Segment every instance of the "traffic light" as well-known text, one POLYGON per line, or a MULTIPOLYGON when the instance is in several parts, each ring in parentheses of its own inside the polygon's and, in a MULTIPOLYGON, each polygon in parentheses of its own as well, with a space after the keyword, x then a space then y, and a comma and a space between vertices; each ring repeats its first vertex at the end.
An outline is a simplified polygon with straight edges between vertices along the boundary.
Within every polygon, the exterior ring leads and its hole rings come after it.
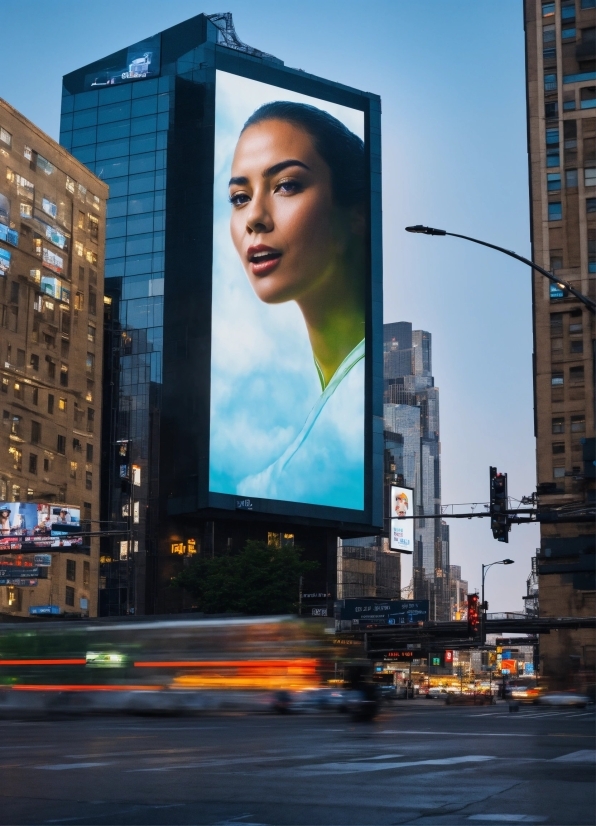
POLYGON ((477 636, 480 631, 479 599, 478 594, 469 594, 467 600, 467 605, 468 609, 467 614, 468 636, 477 636))
POLYGON ((508 504, 507 473, 499 473, 495 467, 490 467, 490 516, 492 533, 494 538, 502 542, 508 543, 508 534, 510 530, 510 524, 508 512, 508 504))

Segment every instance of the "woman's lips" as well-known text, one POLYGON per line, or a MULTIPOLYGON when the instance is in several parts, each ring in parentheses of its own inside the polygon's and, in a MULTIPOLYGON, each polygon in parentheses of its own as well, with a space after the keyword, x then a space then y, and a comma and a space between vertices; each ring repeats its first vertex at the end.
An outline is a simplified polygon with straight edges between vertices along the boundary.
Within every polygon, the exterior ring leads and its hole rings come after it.
POLYGON ((247 257, 250 264, 251 272, 256 276, 262 276, 267 275, 275 269, 282 257, 282 253, 265 245, 251 246, 247 251, 247 257))

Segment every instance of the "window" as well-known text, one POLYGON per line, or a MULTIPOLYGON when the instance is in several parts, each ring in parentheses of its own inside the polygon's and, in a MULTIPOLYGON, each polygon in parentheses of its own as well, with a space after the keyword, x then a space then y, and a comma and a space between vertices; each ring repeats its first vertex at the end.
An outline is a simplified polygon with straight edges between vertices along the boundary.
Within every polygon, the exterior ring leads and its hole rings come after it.
POLYGON ((31 423, 31 443, 36 444, 40 443, 41 439, 41 424, 38 422, 33 420, 31 423))
POLYGON ((557 221, 562 220, 562 206, 561 202, 548 202, 548 221, 557 221))
POLYGON ((82 242, 78 241, 75 241, 74 246, 75 251, 76 253, 79 257, 83 257, 84 252, 84 248, 82 242))
POLYGON ((580 89, 580 108, 583 109, 592 108, 596 107, 596 86, 592 86, 588 87, 584 87, 580 89))
POLYGON ((54 410, 54 397, 52 394, 48 394, 48 412, 49 414, 53 414, 54 410))
POLYGON ((66 586, 65 591, 65 606, 73 607, 75 603, 75 589, 70 586, 66 586))
POLYGON ((554 272, 557 270, 562 269, 563 265, 563 259, 562 250, 550 250, 550 263, 551 271, 554 272))
POLYGON ((37 464, 38 458, 36 454, 31 453, 29 456, 29 473, 37 475, 37 464))
POLYGON ((551 376, 551 386, 562 386, 564 383, 564 374, 561 372, 553 372, 551 376))
POLYGON ((20 439, 22 438, 22 417, 15 415, 11 416, 11 436, 14 436, 20 439))
POLYGON ((95 324, 89 323, 88 326, 87 337, 90 342, 95 342, 96 338, 96 328, 95 324))
POLYGON ((550 128, 546 130, 546 142, 547 146, 558 146, 560 141, 559 140, 559 128, 550 128))
POLYGON ((58 403, 58 409, 63 412, 67 410, 67 399, 63 397, 60 397, 58 403))
POLYGON ((92 472, 88 471, 86 471, 85 478, 85 486, 87 490, 92 490, 93 485, 92 484, 92 472))
POLYGON ((83 519, 87 520, 91 520, 92 516, 92 507, 91 503, 85 502, 83 504, 83 519))
POLYGON ((66 437, 63 435, 57 435, 57 452, 62 455, 65 455, 66 451, 66 437))
POLYGON ((91 353, 87 352, 86 359, 86 367, 87 371, 94 371, 95 367, 95 357, 93 353, 91 353))
POLYGON ((562 467, 557 467, 553 468, 553 478, 556 479, 560 479, 565 477, 565 468, 564 466, 562 467))
POLYGON ((87 380, 87 386, 85 400, 88 402, 93 402, 94 386, 94 382, 89 380, 87 380))
POLYGON ((564 138, 564 147, 568 150, 573 150, 577 149, 577 120, 566 120, 563 122, 564 138))
POLYGON ((2 393, 8 393, 9 379, 3 377, 2 380, 1 388, 0 388, 2 393))
POLYGON ((583 325, 581 321, 579 322, 570 322, 569 327, 569 334, 579 334, 583 333, 583 325))
POLYGON ((545 62, 552 61, 556 61, 556 47, 548 48, 543 49, 543 59, 545 62))
POLYGON ((84 282, 85 269, 84 266, 79 266, 79 283, 83 284, 84 282))
POLYGON ((24 385, 19 382, 14 382, 14 397, 20 400, 24 400, 24 385))
POLYGON ((83 561, 83 587, 89 587, 90 583, 90 562, 86 561, 83 561))
POLYGON ((89 292, 89 315, 96 315, 96 293, 90 289, 89 292))
POLYGON ((94 410, 88 407, 87 414, 87 432, 94 432, 94 410))
POLYGON ((581 0, 581 9, 589 9, 596 8, 596 0, 581 0))
POLYGON ((44 472, 51 472, 53 467, 53 456, 51 453, 45 452, 44 457, 44 472))
POLYGON ((545 92, 557 91, 557 77, 556 73, 549 72, 544 74, 544 88, 545 92))
POLYGON ((93 445, 91 444, 87 444, 86 447, 86 461, 90 463, 93 462, 93 445))
POLYGON ((588 272, 592 273, 596 273, 596 230, 588 228, 588 239, 587 243, 588 249, 588 272))
POLYGON ((78 212, 77 225, 78 229, 84 230, 85 226, 85 213, 81 211, 78 212))
POLYGON ((552 419, 552 434, 563 434, 565 431, 565 422, 564 417, 557 417, 552 419))
POLYGON ((66 190, 74 194, 75 190, 75 181, 68 176, 66 178, 66 190))
POLYGON ((558 102, 545 102, 545 117, 547 120, 552 119, 558 119, 558 102))
POLYGON ((552 149, 547 148, 546 157, 546 164, 548 168, 558 167, 560 164, 560 153, 558 148, 552 149))
POLYGON ((596 186, 596 167, 584 168, 584 184, 586 187, 591 186, 596 186))
POLYGON ((16 280, 10 283, 10 302, 17 304, 19 303, 19 284, 16 280))
POLYGON ((582 414, 578 415, 572 415, 570 419, 570 429, 572 433, 581 433, 585 432, 585 415, 582 414))
POLYGON ((553 442, 552 445, 552 452, 554 455, 559 454, 564 454, 565 452, 565 443, 563 442, 553 442))
POLYGON ((69 381, 68 375, 69 369, 67 365, 61 363, 60 378, 60 385, 64 387, 68 387, 69 381))
POLYGON ((69 346, 70 348, 69 340, 65 338, 61 338, 61 357, 66 358, 70 357, 69 356, 69 346))
POLYGON ((31 354, 30 359, 30 364, 31 368, 35 371, 39 371, 39 356, 36 354, 31 354))
POLYGON ((22 451, 19 449, 11 445, 9 448, 9 454, 11 462, 12 469, 19 471, 23 470, 22 469, 22 451))
POLYGON ((79 292, 77 292, 75 296, 74 305, 75 310, 82 310, 84 307, 84 297, 83 293, 79 292))
POLYGON ((97 240, 99 235, 99 220, 96 216, 92 215, 88 215, 88 227, 89 233, 92 239, 97 240))
POLYGON ((549 17, 554 16, 555 12, 555 2, 547 2, 542 4, 542 17, 549 17))
POLYGON ((9 147, 11 147, 12 141, 12 135, 7 130, 0 126, 0 140, 9 147))
POLYGON ((48 356, 46 356, 46 359, 48 376, 51 380, 55 378, 55 370, 56 366, 54 361, 48 356))
POLYGON ((39 392, 37 387, 33 387, 32 390, 32 404, 37 405, 38 405, 39 392))
POLYGON ((570 367, 569 372, 570 383, 577 385, 584 385, 584 366, 573 366, 575 367, 570 367))
POLYGON ((543 41, 545 44, 550 43, 555 41, 556 35, 556 28, 554 24, 550 25, 544 26, 543 31, 543 41))
POLYGON ((578 173, 577 169, 567 169, 565 173, 566 179, 566 188, 573 188, 578 186, 578 173))
POLYGON ((575 0, 563 0, 561 4, 561 17, 562 21, 571 21, 575 20, 575 0))
POLYGON ((551 192, 554 191, 561 191, 561 175, 558 173, 547 173, 547 191, 551 192))

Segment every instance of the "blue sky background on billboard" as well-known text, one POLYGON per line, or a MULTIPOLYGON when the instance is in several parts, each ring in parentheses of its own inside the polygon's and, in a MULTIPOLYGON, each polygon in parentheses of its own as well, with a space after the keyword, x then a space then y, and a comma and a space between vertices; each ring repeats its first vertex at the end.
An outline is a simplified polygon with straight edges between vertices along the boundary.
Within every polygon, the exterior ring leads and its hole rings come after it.
MULTIPOLYGON (((6 69, 0 78, 0 95, 52 136, 58 138, 61 75, 201 12, 232 11, 238 35, 244 42, 280 57, 288 65, 381 95, 383 103, 385 321, 407 320, 433 334, 433 372, 441 392, 441 426, 444 503, 488 501, 490 464, 509 473, 509 493, 518 498, 534 490, 535 476, 532 412, 530 272, 525 266, 497 253, 459 240, 406 235, 402 227, 421 222, 494 242, 526 256, 530 255, 528 205, 522 0, 502 0, 496 15, 494 5, 470 0, 368 1, 303 0, 296 2, 230 0, 223 6, 202 6, 194 0, 145 0, 141 7, 104 0, 100 9, 69 0, 54 5, 37 0, 3 7, 3 59, 6 69), (51 56, 40 73, 38 60, 23 60, 23 48, 29 54, 51 56), (54 48, 49 44, 68 44, 68 48, 54 48)), ((539 541, 536 527, 514 526, 508 547, 493 540, 487 520, 453 520, 451 562, 460 565, 472 588, 480 586, 481 564, 511 556, 517 564, 492 568, 486 584, 490 610, 520 610, 532 554, 539 541)))

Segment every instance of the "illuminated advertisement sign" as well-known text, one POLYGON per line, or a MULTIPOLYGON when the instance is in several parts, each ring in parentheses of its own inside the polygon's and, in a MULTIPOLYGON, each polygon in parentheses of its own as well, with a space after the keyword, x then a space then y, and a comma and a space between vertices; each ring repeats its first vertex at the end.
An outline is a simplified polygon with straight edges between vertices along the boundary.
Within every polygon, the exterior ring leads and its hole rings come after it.
POLYGON ((9 270, 11 258, 11 253, 3 248, 0 248, 0 274, 4 274, 9 270))
POLYGON ((125 58, 117 65, 86 76, 85 81, 86 88, 92 88, 117 85, 127 81, 134 81, 157 76, 160 71, 160 36, 158 35, 138 43, 128 49, 125 58))
POLYGON ((58 504, 39 504, 27 502, 0 502, 0 552, 18 551, 22 549, 35 548, 70 547, 82 544, 80 521, 80 509, 58 504))
POLYGON ((42 257, 44 266, 57 273, 62 273, 63 269, 63 258, 57 254, 45 247, 43 247, 42 257))
POLYGON ((392 485, 390 493, 390 549, 399 551, 412 553, 414 549, 414 519, 404 519, 404 517, 413 515, 414 509, 413 493, 412 489, 392 485))
POLYGON ((386 600, 354 598, 337 601, 335 605, 335 619, 343 621, 351 621, 353 625, 409 625, 427 621, 429 612, 429 600, 386 600))
POLYGON ((0 240, 1 240, 14 246, 18 246, 18 231, 11 229, 3 223, 0 223, 0 240))
POLYGON ((367 208, 370 185, 365 157, 365 112, 219 70, 216 74, 212 307, 209 491, 239 497, 253 508, 253 498, 363 511, 365 507, 365 352, 369 335, 366 323, 366 297, 369 281, 368 225, 367 208))

